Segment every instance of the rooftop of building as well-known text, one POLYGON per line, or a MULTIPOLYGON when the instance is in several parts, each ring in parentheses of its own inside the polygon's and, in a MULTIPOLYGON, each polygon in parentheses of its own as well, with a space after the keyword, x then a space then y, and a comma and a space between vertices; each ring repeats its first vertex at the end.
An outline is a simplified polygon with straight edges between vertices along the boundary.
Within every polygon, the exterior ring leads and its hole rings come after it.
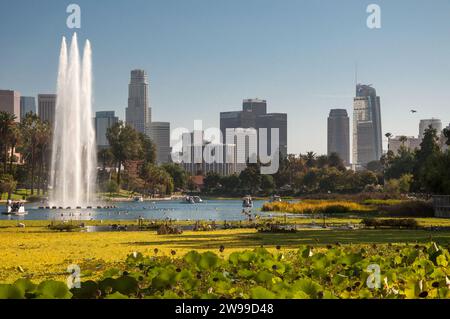
POLYGON ((348 114, 346 109, 331 109, 329 115, 330 116, 344 116, 348 117, 348 114))

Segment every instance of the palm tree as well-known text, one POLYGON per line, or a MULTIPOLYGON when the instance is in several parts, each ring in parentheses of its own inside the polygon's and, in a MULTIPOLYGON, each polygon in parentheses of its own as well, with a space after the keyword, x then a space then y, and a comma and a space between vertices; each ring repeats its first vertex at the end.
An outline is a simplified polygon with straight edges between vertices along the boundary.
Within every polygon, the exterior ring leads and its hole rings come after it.
POLYGON ((314 167, 316 163, 316 154, 314 152, 310 151, 309 153, 308 151, 305 157, 306 165, 308 167, 314 167))
POLYGON ((3 170, 6 174, 7 170, 8 156, 8 151, 11 139, 12 131, 14 125, 15 127, 15 122, 16 116, 13 114, 5 112, 0 112, 0 148, 3 155, 3 170))
POLYGON ((50 125, 46 122, 39 121, 37 128, 37 150, 38 178, 37 184, 38 188, 38 196, 41 189, 43 194, 47 187, 44 185, 47 180, 48 171, 50 154, 49 153, 51 137, 51 129, 50 125))
POLYGON ((401 136, 399 139, 399 140, 402 144, 402 147, 404 147, 406 142, 407 142, 408 138, 405 136, 401 136))
POLYGON ((10 136, 9 140, 10 144, 10 157, 9 170, 10 174, 13 174, 13 165, 15 149, 18 144, 20 144, 20 137, 21 137, 19 128, 18 123, 14 123, 12 127, 10 136))
POLYGON ((22 135, 22 139, 20 148, 20 152, 22 155, 24 160, 28 166, 28 170, 30 174, 30 182, 29 186, 31 190, 31 194, 34 195, 35 178, 35 174, 36 164, 38 160, 38 150, 40 125, 41 122, 38 116, 34 114, 27 114, 23 120, 20 124, 20 127, 22 135))

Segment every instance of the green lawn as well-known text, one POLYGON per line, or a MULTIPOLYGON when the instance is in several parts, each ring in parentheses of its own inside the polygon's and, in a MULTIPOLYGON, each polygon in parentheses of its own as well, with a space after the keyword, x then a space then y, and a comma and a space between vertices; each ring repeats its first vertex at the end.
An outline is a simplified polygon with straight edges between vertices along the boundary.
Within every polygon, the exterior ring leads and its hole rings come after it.
MULTIPOLYGON (((11 199, 14 201, 23 200, 24 198, 26 199, 27 197, 32 195, 31 193, 31 189, 17 189, 16 191, 11 194, 11 199)), ((8 195, 7 193, 4 193, 0 194, 0 200, 1 202, 5 202, 7 199, 8 195)), ((36 190, 35 188, 33 196, 37 196, 37 189, 36 190)), ((46 196, 41 193, 40 197, 41 196, 46 196)))
MULTIPOLYGON (((355 230, 303 229, 295 233, 280 234, 274 233, 260 233, 253 229, 238 229, 203 232, 187 231, 180 235, 157 235, 155 231, 115 232, 101 232, 95 233, 50 231, 46 227, 50 221, 25 221, 26 228, 17 228, 17 221, 0 221, 0 228, 0 278, 0 282, 11 282, 18 278, 25 276, 37 279, 58 279, 65 278, 65 272, 68 265, 74 263, 78 264, 92 273, 86 278, 93 278, 106 269, 115 266, 120 266, 127 255, 134 251, 138 251, 148 255, 152 255, 155 248, 159 250, 161 254, 169 255, 171 250, 175 249, 181 255, 191 250, 206 251, 217 251, 222 244, 226 249, 226 254, 237 251, 263 246, 269 249, 274 249, 278 245, 287 250, 296 249, 299 245, 306 244, 317 246, 339 243, 343 245, 365 244, 370 245, 383 245, 391 243, 423 243, 434 241, 445 246, 450 245, 450 231, 400 230, 355 230)), ((98 221, 88 221, 87 224, 98 224, 98 221)), ((130 224, 134 221, 123 221, 119 223, 130 224)))

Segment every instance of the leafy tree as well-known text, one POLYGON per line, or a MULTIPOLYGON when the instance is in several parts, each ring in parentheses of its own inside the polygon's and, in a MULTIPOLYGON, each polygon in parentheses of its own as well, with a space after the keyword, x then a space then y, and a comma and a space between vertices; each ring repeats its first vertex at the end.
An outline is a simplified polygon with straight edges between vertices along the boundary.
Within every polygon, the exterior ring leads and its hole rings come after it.
POLYGON ((391 150, 388 154, 384 159, 384 167, 385 171, 384 174, 386 179, 397 179, 406 174, 411 174, 414 172, 414 168, 416 164, 416 159, 415 154, 408 149, 401 147, 399 150, 398 154, 394 156, 393 152, 391 150))
POLYGON ((367 170, 371 171, 375 173, 379 173, 383 172, 383 166, 381 162, 382 161, 376 160, 368 163, 366 167, 367 169, 367 170))
POLYGON ((335 167, 332 167, 321 170, 321 171, 319 175, 319 190, 322 192, 334 192, 338 190, 340 184, 342 184, 342 172, 340 171, 335 167))
POLYGON ((106 190, 109 194, 110 192, 110 197, 111 197, 113 193, 118 193, 120 190, 120 188, 116 181, 112 180, 109 180, 106 185, 106 190))
POLYGON ((260 169, 258 164, 248 164, 245 170, 244 170, 240 173, 239 178, 241 182, 241 186, 242 190, 251 194, 252 194, 256 193, 259 189, 261 184, 261 178, 260 169))
POLYGON ((375 173, 370 171, 361 171, 355 173, 355 186, 357 186, 357 191, 361 191, 368 185, 376 185, 378 181, 377 177, 375 173))
POLYGON ((445 128, 443 131, 443 135, 446 139, 445 144, 449 146, 450 146, 450 128, 445 128))
POLYGON ((142 138, 139 134, 134 128, 127 124, 125 124, 121 121, 108 128, 106 136, 110 145, 113 156, 116 163, 117 169, 117 183, 120 187, 121 181, 121 168, 127 160, 136 160, 140 158, 144 152, 142 144, 142 138))
POLYGON ((431 127, 425 130, 423 139, 420 145, 420 149, 416 151, 416 160, 413 175, 414 173, 414 184, 413 186, 415 190, 424 191, 430 191, 430 188, 425 186, 428 184, 426 175, 428 175, 435 169, 432 165, 436 160, 439 155, 440 151, 438 144, 437 130, 431 127))
POLYGON ((400 184, 398 179, 390 179, 386 181, 383 188, 384 192, 390 194, 395 194, 397 195, 401 193, 400 188, 400 184))
POLYGON ((405 174, 401 176, 399 180, 399 187, 401 192, 404 193, 408 193, 410 190, 413 179, 413 175, 411 174, 405 174))
POLYGON ((108 166, 113 162, 114 158, 113 154, 110 148, 102 148, 104 149, 100 149, 97 154, 98 162, 99 164, 100 162, 102 166, 102 170, 105 171, 107 166, 108 166))
POLYGON ((450 152, 448 151, 444 153, 437 153, 432 155, 428 158, 420 175, 420 180, 423 190, 430 193, 446 195, 450 194, 450 152))
POLYGON ((208 172, 205 177, 204 180, 204 190, 207 192, 211 192, 217 190, 221 185, 220 183, 221 179, 220 175, 214 172, 208 172))
POLYGON ((265 194, 270 194, 274 191, 275 187, 275 183, 273 177, 270 175, 262 175, 261 178, 261 188, 265 194))
POLYGON ((345 170, 345 165, 343 161, 337 153, 333 152, 328 156, 328 166, 337 168, 338 169, 342 171, 345 170))
POLYGON ((150 163, 155 164, 156 160, 156 148, 150 137, 142 133, 139 133, 139 137, 142 148, 142 153, 139 157, 145 161, 145 163, 150 163))
POLYGON ((304 171, 305 167, 303 159, 292 154, 290 154, 287 156, 281 156, 280 152, 280 163, 278 171, 273 175, 274 180, 277 188, 280 188, 287 185, 293 185, 294 181, 299 174, 304 171))
POLYGON ((143 166, 141 174, 141 178, 142 178, 145 184, 145 189, 149 191, 153 194, 165 194, 167 195, 172 193, 174 188, 173 180, 169 173, 161 167, 155 165, 150 163, 148 163, 143 166))
POLYGON ((168 163, 161 166, 169 173, 172 178, 174 183, 174 187, 177 189, 182 189, 186 188, 187 183, 188 179, 188 175, 181 165, 174 163, 168 163))
POLYGON ((319 170, 315 168, 308 170, 304 175, 301 181, 302 184, 307 192, 313 192, 317 190, 318 188, 319 179, 320 175, 319 174, 319 170))
POLYGON ((3 193, 7 193, 8 195, 7 199, 10 199, 11 197, 11 193, 16 189, 17 183, 14 179, 12 175, 8 174, 4 174, 0 175, 0 200, 2 197, 3 193))
POLYGON ((321 155, 316 157, 315 166, 319 168, 323 168, 327 167, 329 163, 328 160, 328 156, 326 155, 321 155))
POLYGON ((229 194, 232 194, 236 192, 240 187, 240 180, 238 175, 234 174, 233 175, 225 176, 221 177, 220 182, 222 186, 224 191, 229 194))

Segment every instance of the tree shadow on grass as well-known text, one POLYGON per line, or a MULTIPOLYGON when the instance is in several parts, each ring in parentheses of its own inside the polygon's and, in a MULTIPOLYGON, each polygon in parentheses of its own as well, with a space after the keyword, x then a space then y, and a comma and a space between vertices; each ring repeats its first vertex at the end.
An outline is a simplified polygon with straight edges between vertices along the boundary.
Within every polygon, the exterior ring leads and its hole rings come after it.
POLYGON ((285 248, 295 248, 301 245, 307 244, 320 245, 334 244, 338 242, 342 244, 363 244, 412 243, 421 243, 434 241, 442 245, 446 245, 450 244, 450 232, 434 232, 419 230, 354 230, 350 231, 336 230, 302 230, 296 233, 254 233, 224 234, 216 235, 212 233, 187 234, 170 236, 161 236, 161 240, 122 243, 126 245, 163 246, 172 248, 189 249, 215 249, 223 245, 227 248, 240 249, 252 248, 262 246, 268 247, 280 245, 285 248))

